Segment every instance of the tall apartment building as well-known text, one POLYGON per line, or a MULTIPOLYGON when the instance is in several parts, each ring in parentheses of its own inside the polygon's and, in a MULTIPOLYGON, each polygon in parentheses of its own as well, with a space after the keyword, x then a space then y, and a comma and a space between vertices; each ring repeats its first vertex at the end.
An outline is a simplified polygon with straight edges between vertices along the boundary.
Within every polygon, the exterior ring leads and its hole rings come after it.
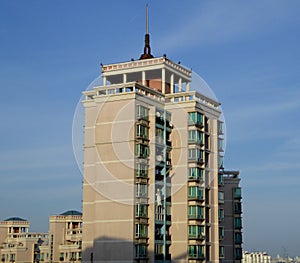
POLYGON ((1 262, 7 262, 26 263, 39 262, 39 258, 40 252, 39 247, 47 243, 48 237, 48 233, 29 233, 29 221, 23 219, 18 217, 13 217, 0 222, 0 252, 1 262))
POLYGON ((242 256, 242 215, 242 201, 241 203, 242 196, 241 189, 239 186, 240 179, 238 176, 240 171, 225 171, 224 169, 220 169, 219 172, 219 229, 220 251, 220 256, 221 262, 241 262, 242 256))
POLYGON ((103 85, 84 92, 85 124, 83 202, 83 262, 90 262, 187 262, 191 263, 202 262, 220 262, 220 256, 226 260, 226 253, 219 255, 222 250, 219 229, 220 197, 222 192, 219 188, 218 174, 223 162, 222 147, 223 138, 220 105, 218 101, 200 93, 192 82, 192 71, 172 61, 165 56, 155 58, 151 55, 149 33, 146 31, 144 52, 139 59, 121 63, 102 65, 102 75, 103 85))

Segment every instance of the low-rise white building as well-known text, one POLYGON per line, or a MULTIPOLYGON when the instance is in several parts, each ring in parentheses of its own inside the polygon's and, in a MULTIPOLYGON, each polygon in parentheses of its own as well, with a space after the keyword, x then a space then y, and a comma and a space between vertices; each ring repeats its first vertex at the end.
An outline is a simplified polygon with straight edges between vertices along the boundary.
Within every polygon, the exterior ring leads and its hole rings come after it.
POLYGON ((271 263, 271 256, 269 255, 265 252, 251 252, 243 251, 243 256, 242 263, 271 263))

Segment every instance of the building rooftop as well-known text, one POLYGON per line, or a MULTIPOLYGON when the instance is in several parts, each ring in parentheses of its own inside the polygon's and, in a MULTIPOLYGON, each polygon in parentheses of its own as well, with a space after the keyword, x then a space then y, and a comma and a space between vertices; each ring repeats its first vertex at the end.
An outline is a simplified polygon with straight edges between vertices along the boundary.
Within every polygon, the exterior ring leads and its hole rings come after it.
POLYGON ((23 222, 27 221, 28 221, 28 220, 18 217, 12 217, 4 220, 5 221, 25 221, 23 222))
POLYGON ((82 213, 74 210, 70 210, 68 211, 67 211, 59 215, 67 216, 70 215, 82 215, 82 213))

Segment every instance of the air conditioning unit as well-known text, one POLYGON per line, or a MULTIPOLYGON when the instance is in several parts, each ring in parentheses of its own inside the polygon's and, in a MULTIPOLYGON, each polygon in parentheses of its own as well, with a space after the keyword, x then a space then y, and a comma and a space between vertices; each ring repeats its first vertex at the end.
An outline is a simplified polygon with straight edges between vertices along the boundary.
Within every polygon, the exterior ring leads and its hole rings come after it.
POLYGON ((162 162, 163 160, 163 156, 162 155, 158 155, 157 154, 156 159, 158 162, 162 162))

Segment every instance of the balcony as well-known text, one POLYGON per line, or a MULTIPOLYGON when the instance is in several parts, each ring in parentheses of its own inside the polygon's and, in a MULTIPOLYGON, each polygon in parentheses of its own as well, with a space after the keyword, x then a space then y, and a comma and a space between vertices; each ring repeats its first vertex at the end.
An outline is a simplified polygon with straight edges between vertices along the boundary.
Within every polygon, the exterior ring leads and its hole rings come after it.
POLYGON ((141 105, 138 105, 137 108, 137 119, 139 120, 143 120, 147 122, 148 124, 149 118, 149 109, 141 105))
POLYGON ((203 233, 198 233, 194 234, 188 234, 188 239, 197 240, 204 240, 205 238, 205 234, 203 233))
POLYGON ((136 213, 136 218, 148 218, 148 213, 144 212, 138 212, 140 213, 136 213))
POLYGON ((202 214, 189 214, 188 217, 188 219, 193 220, 204 220, 204 215, 202 214))
POLYGON ((164 175, 160 174, 162 173, 157 173, 155 176, 155 180, 160 181, 164 179, 164 175))
POLYGON ((203 128, 204 126, 202 122, 202 120, 197 120, 189 119, 188 122, 188 126, 195 126, 199 128, 203 128))
POLYGON ((146 144, 137 143, 136 146, 136 157, 141 158, 148 158, 150 154, 150 151, 149 146, 145 145, 146 144))
POLYGON ((135 238, 140 239, 148 239, 148 233, 143 233, 139 232, 141 233, 136 233, 135 236, 135 238))
POLYGON ((190 186, 188 190, 188 200, 191 201, 204 201, 204 194, 203 189, 200 188, 196 186, 190 186))
POLYGON ((192 162, 198 163, 196 164, 203 165, 204 163, 204 158, 198 157, 200 158, 190 158, 187 160, 191 163, 192 162))
POLYGON ((164 124, 165 122, 163 117, 161 116, 156 116, 156 124, 161 125, 159 126, 164 126, 164 124))
POLYGON ((172 147, 172 141, 168 140, 167 139, 166 144, 168 147, 172 147))
POLYGON ((240 217, 235 217, 234 220, 234 229, 242 229, 242 218, 240 217))
POLYGON ((218 192, 218 200, 219 204, 223 204, 224 203, 224 199, 225 197, 224 192, 218 192))
POLYGON ((233 191, 233 196, 235 200, 240 200, 242 197, 241 189, 239 186, 238 188, 234 188, 233 191))
POLYGON ((223 174, 218 174, 218 185, 220 186, 224 186, 224 178, 223 174))
POLYGON ((162 213, 155 213, 155 220, 158 221, 163 221, 164 219, 164 214, 162 213))
POLYGON ((149 140, 148 134, 141 133, 137 133, 136 136, 136 138, 142 140, 143 141, 147 141, 143 143, 147 143, 149 140))
POLYGON ((243 243, 242 238, 242 233, 240 232, 236 232, 234 238, 235 244, 239 245, 243 243))
POLYGON ((219 222, 223 220, 224 220, 224 209, 219 209, 218 212, 218 218, 219 222))
POLYGON ((65 252, 72 251, 80 251, 80 250, 79 246, 80 247, 78 244, 74 244, 75 243, 71 244, 65 244, 59 245, 59 250, 62 251, 67 251, 65 252))
POLYGON ((189 252, 188 257, 189 259, 202 260, 206 259, 205 258, 205 255, 201 253, 197 253, 191 254, 189 252))
POLYGON ((242 215, 242 204, 239 202, 234 202, 234 214, 240 215, 241 213, 242 215))

